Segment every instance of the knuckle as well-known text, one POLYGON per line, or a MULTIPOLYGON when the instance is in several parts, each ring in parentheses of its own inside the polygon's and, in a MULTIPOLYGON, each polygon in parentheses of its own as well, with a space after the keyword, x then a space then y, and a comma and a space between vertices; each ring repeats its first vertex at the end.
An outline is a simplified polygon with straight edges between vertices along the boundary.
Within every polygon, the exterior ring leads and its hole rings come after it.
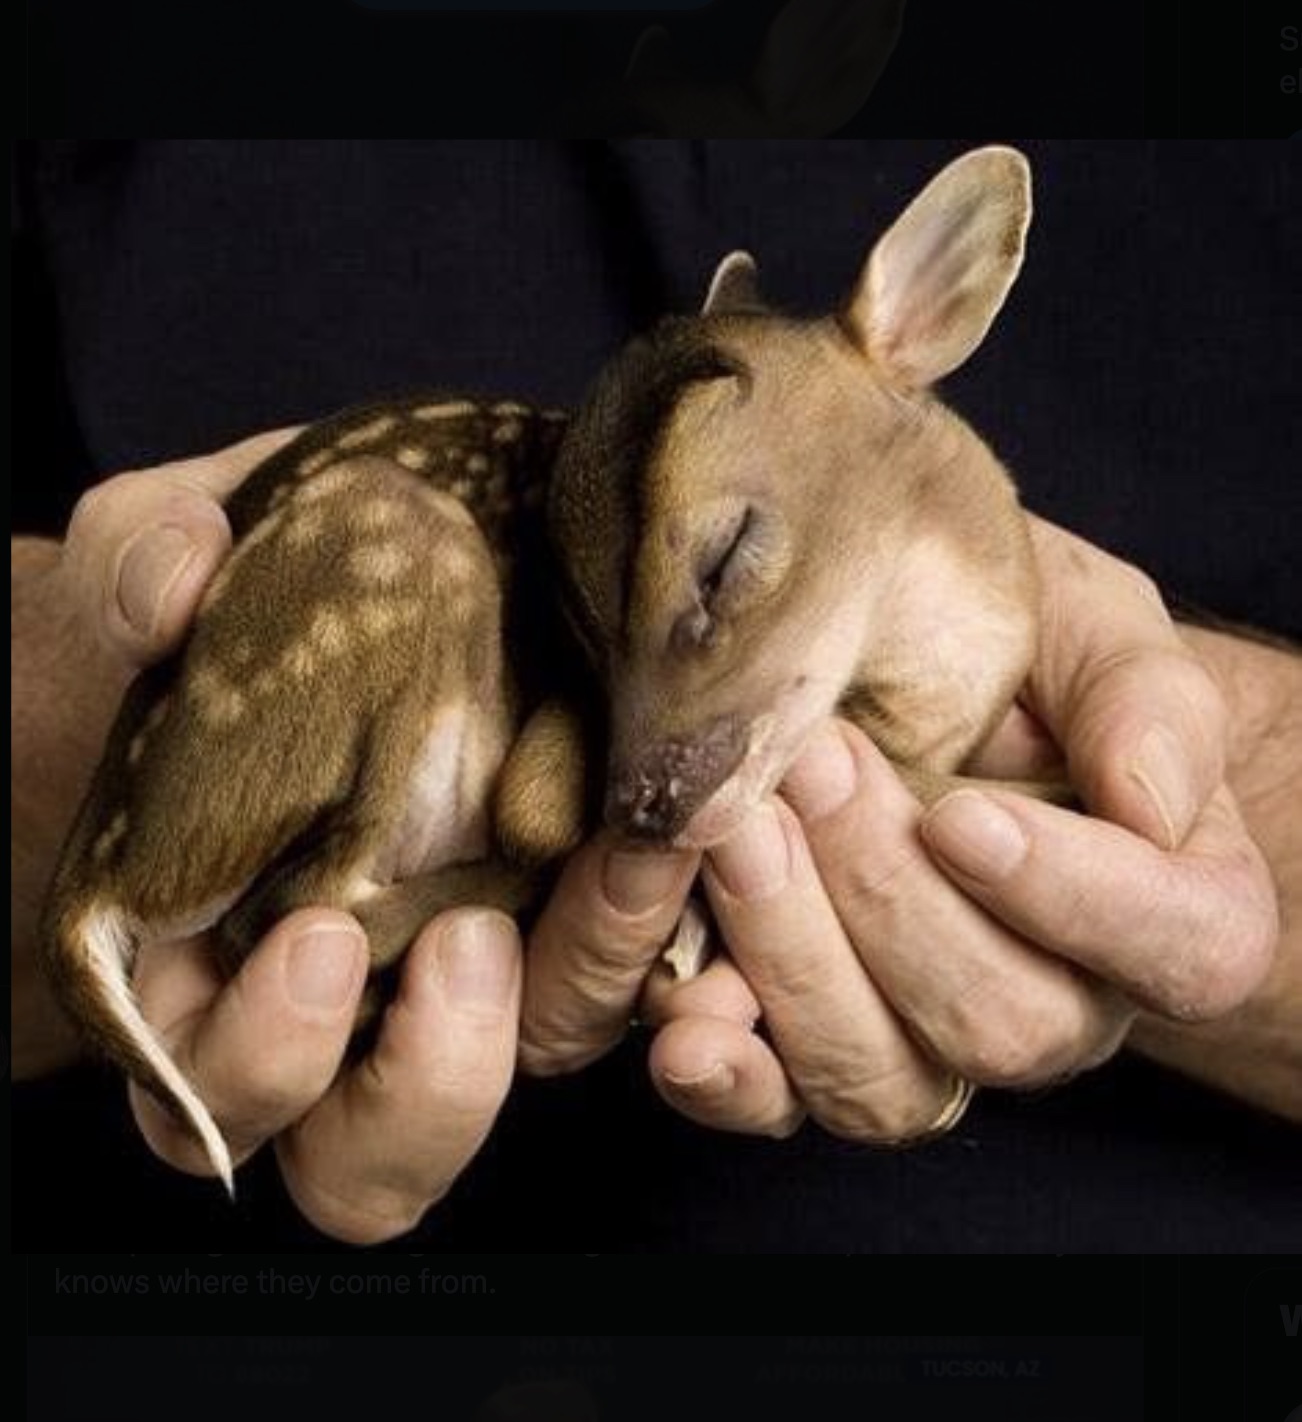
POLYGON ((70 521, 70 531, 84 530, 88 525, 94 526, 106 508, 111 508, 123 495, 124 489, 129 489, 137 476, 130 474, 120 474, 109 478, 85 490, 75 502, 70 521))
POLYGON ((1052 1006, 1007 1000, 998 1005, 989 1005, 949 1055, 959 1073, 979 1085, 1008 1088, 1038 1085, 1058 1077, 1080 1058, 1088 1032, 1077 1004, 1058 1003, 1052 1006))
POLYGON ((748 962, 747 969, 758 996, 772 1008, 779 1004, 824 1001, 827 991, 827 970, 825 958, 817 953, 811 953, 806 946, 792 943, 789 951, 768 953, 762 961, 748 962))
POLYGON ((880 922, 887 925, 902 912, 907 912, 913 892, 917 867, 926 863, 926 853, 920 848, 900 846, 895 854, 886 857, 850 856, 839 872, 833 892, 838 909, 859 930, 880 922))
POLYGON ((864 1144, 881 1144, 907 1140, 926 1133, 936 1114, 926 1078, 910 1063, 897 1063, 883 1072, 844 1067, 821 1074, 822 1080, 801 1082, 801 1093, 817 1123, 837 1138, 864 1144))
POLYGON ((84 492, 74 506, 69 525, 69 540, 82 541, 94 538, 99 529, 121 510, 136 503, 142 492, 155 486, 149 475, 138 472, 129 472, 112 476, 84 492))
POLYGON ((1131 593, 1154 609, 1166 615, 1166 606, 1157 582, 1147 573, 1137 566, 1124 560, 1113 557, 1112 562, 1113 569, 1126 583, 1131 593))
POLYGON ((622 1034, 617 1031, 599 1033, 590 1029, 582 1035, 551 1023, 525 1023, 522 1027, 518 1048, 518 1065, 526 1075, 543 1078, 570 1074, 588 1065, 614 1046, 622 1034))

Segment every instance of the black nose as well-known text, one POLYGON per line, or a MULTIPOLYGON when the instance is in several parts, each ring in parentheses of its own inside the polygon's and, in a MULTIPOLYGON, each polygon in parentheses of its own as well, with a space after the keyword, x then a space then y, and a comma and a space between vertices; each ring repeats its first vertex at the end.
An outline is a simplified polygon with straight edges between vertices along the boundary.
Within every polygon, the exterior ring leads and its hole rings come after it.
POLYGON ((661 741, 631 761, 612 766, 604 814, 607 824, 630 837, 664 843, 671 841, 734 770, 745 752, 741 723, 732 717, 719 719, 698 733, 661 741))

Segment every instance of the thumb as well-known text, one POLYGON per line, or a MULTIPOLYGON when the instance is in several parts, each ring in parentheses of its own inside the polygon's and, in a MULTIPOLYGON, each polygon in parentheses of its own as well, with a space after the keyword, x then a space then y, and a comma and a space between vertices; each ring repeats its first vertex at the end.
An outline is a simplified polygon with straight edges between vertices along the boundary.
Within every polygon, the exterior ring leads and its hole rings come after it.
POLYGON ((232 534, 219 499, 233 489, 255 466, 291 438, 292 431, 277 431, 208 456, 115 476, 89 490, 76 505, 67 533, 60 568, 64 589, 103 647, 129 673, 161 658, 179 643, 213 574, 229 552, 232 534))
POLYGON ((1091 811, 1140 834, 1162 848, 1178 847, 1224 776, 1226 713, 1219 691, 1203 665, 1183 643, 1152 581, 1133 567, 1054 526, 1034 520, 1033 536, 1042 584, 1042 642, 1027 688, 1032 709, 1065 752, 1072 782, 1091 811))

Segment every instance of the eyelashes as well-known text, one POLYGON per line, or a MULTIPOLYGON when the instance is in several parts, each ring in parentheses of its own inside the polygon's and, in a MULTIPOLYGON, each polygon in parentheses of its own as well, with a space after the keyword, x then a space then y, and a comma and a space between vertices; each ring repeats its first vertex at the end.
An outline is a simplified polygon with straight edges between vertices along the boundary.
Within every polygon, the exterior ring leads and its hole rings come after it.
POLYGON ((755 531, 755 509, 747 505, 731 530, 714 553, 707 558, 704 571, 698 574, 698 594, 703 608, 708 612, 717 602, 722 591, 730 577, 735 576, 741 567, 742 555, 746 551, 748 539, 755 531))
POLYGON ((692 605, 677 619, 670 637, 675 649, 685 651, 714 646, 731 619, 778 586, 788 566, 789 542, 782 519, 747 504, 706 543, 695 578, 695 597, 692 605))

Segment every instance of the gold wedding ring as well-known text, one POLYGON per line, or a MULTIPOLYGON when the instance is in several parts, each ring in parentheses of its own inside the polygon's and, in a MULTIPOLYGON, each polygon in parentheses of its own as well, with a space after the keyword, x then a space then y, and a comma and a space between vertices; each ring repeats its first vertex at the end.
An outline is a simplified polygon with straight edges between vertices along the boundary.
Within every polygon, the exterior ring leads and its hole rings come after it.
POLYGON ((953 1087, 938 1116, 921 1138, 925 1140, 945 1135, 953 1130, 963 1117, 975 1093, 975 1087, 970 1081, 956 1074, 952 1077, 953 1087))

